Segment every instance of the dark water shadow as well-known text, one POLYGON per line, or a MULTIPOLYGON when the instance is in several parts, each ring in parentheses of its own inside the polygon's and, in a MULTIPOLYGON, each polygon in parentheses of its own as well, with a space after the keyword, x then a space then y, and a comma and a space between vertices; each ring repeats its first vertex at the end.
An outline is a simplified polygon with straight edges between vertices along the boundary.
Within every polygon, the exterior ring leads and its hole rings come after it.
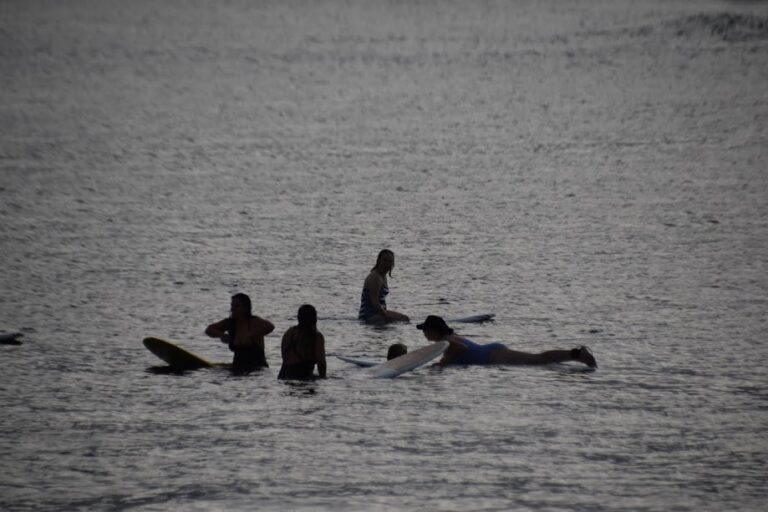
POLYGON ((597 372, 597 368, 592 368, 587 366, 574 364, 565 364, 555 363, 541 366, 542 368, 550 370, 558 373, 565 374, 589 374, 597 372))
POLYGON ((316 380, 280 380, 279 382, 285 386, 285 395, 294 397, 303 398, 314 396, 317 392, 318 388, 318 384, 316 380))
POLYGON ((395 322, 373 323, 369 323, 358 319, 360 325, 375 331, 382 332, 388 331, 392 329, 399 324, 403 324, 405 322, 395 322))
POLYGON ((597 369, 582 365, 576 365, 555 363, 539 365, 511 364, 466 365, 453 364, 451 365, 441 365, 436 363, 425 367, 431 372, 439 372, 448 371, 454 369, 469 369, 479 367, 491 368, 508 372, 532 370, 541 370, 563 374, 578 374, 576 375, 596 373, 597 369))
POLYGON ((260 370, 256 370, 247 372, 231 372, 231 364, 225 363, 220 364, 217 364, 213 367, 203 367, 187 368, 167 365, 157 366, 151 366, 146 368, 144 372, 159 375, 184 375, 195 372, 208 370, 223 371, 230 373, 234 376, 246 376, 252 373, 258 374, 260 370))
POLYGON ((152 366, 145 369, 145 372, 157 375, 177 375, 179 376, 195 371, 190 369, 186 369, 169 366, 152 366))

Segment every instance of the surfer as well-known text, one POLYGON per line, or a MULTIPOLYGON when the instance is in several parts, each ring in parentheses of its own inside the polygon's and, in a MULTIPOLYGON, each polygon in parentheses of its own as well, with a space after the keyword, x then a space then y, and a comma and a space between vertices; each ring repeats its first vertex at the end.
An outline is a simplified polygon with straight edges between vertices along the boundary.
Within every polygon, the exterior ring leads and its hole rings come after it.
POLYGON ((361 296, 361 304, 359 310, 358 318, 370 324, 381 324, 398 321, 409 322, 408 316, 398 312, 386 309, 386 297, 389 292, 387 274, 391 277, 395 262, 395 257, 393 251, 384 248, 378 255, 376 263, 365 280, 361 296))
POLYGON ((451 364, 468 365, 502 364, 515 365, 538 365, 571 361, 579 361, 592 368, 597 368, 597 363, 590 350, 584 346, 568 350, 551 350, 539 353, 530 353, 511 350, 501 343, 479 344, 457 334, 445 322, 440 316, 429 315, 423 323, 416 325, 417 329, 422 330, 427 339, 434 342, 443 340, 448 341, 450 345, 438 364, 447 365, 451 364))
POLYGON ((298 325, 291 327, 284 333, 281 344, 282 365, 277 379, 298 380, 306 380, 315 378, 313 371, 317 364, 319 378, 326 378, 326 368, 324 336, 317 329, 317 314, 315 309, 312 305, 306 304, 300 307, 297 314, 298 325))
POLYGON ((243 293, 239 293, 232 296, 231 301, 231 317, 209 325, 205 330, 205 334, 211 337, 220 339, 222 343, 226 343, 234 353, 232 364, 232 370, 236 373, 245 373, 258 368, 269 367, 265 358, 264 337, 274 330, 274 325, 267 320, 252 314, 252 305, 249 296, 243 293))

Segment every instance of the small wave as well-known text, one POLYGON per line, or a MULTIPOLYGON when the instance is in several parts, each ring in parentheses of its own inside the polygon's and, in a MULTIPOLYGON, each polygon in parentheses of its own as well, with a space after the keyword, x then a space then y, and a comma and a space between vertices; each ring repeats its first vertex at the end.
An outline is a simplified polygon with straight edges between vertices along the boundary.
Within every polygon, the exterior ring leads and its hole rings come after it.
POLYGON ((718 14, 701 14, 689 16, 673 21, 669 25, 679 37, 694 37, 704 35, 709 35, 730 42, 752 41, 759 40, 768 40, 768 17, 743 14, 720 13, 718 14))

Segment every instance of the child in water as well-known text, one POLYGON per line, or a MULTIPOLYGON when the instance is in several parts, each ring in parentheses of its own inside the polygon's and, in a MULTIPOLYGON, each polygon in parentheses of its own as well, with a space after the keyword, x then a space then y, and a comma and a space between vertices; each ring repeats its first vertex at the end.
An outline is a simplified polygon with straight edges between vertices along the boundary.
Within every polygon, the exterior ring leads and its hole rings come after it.
POLYGON ((316 378, 313 372, 316 364, 320 378, 326 378, 325 342, 322 334, 317 329, 317 314, 315 309, 312 305, 306 304, 300 307, 297 315, 298 325, 289 328, 282 337, 281 350, 283 363, 277 379, 306 380, 316 378))

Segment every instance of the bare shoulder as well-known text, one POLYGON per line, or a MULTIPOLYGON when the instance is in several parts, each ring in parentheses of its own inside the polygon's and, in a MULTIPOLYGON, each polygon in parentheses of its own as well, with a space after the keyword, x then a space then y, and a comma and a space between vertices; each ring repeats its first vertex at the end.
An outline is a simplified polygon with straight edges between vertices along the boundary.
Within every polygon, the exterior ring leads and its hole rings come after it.
POLYGON ((210 328, 221 330, 226 330, 229 325, 229 318, 225 318, 225 319, 215 322, 209 325, 207 329, 212 329, 210 328))
POLYGON ((365 280, 364 286, 368 288, 377 288, 381 286, 385 281, 385 280, 381 275, 374 271, 371 271, 365 280))
POLYGON ((257 316, 253 315, 250 321, 250 326, 252 330, 258 331, 262 331, 262 334, 265 335, 271 333, 274 329, 274 324, 268 320, 257 316))
POLYGON ((449 343, 451 348, 462 349, 466 349, 467 345, 464 341, 464 338, 454 333, 450 337, 446 338, 449 343))

